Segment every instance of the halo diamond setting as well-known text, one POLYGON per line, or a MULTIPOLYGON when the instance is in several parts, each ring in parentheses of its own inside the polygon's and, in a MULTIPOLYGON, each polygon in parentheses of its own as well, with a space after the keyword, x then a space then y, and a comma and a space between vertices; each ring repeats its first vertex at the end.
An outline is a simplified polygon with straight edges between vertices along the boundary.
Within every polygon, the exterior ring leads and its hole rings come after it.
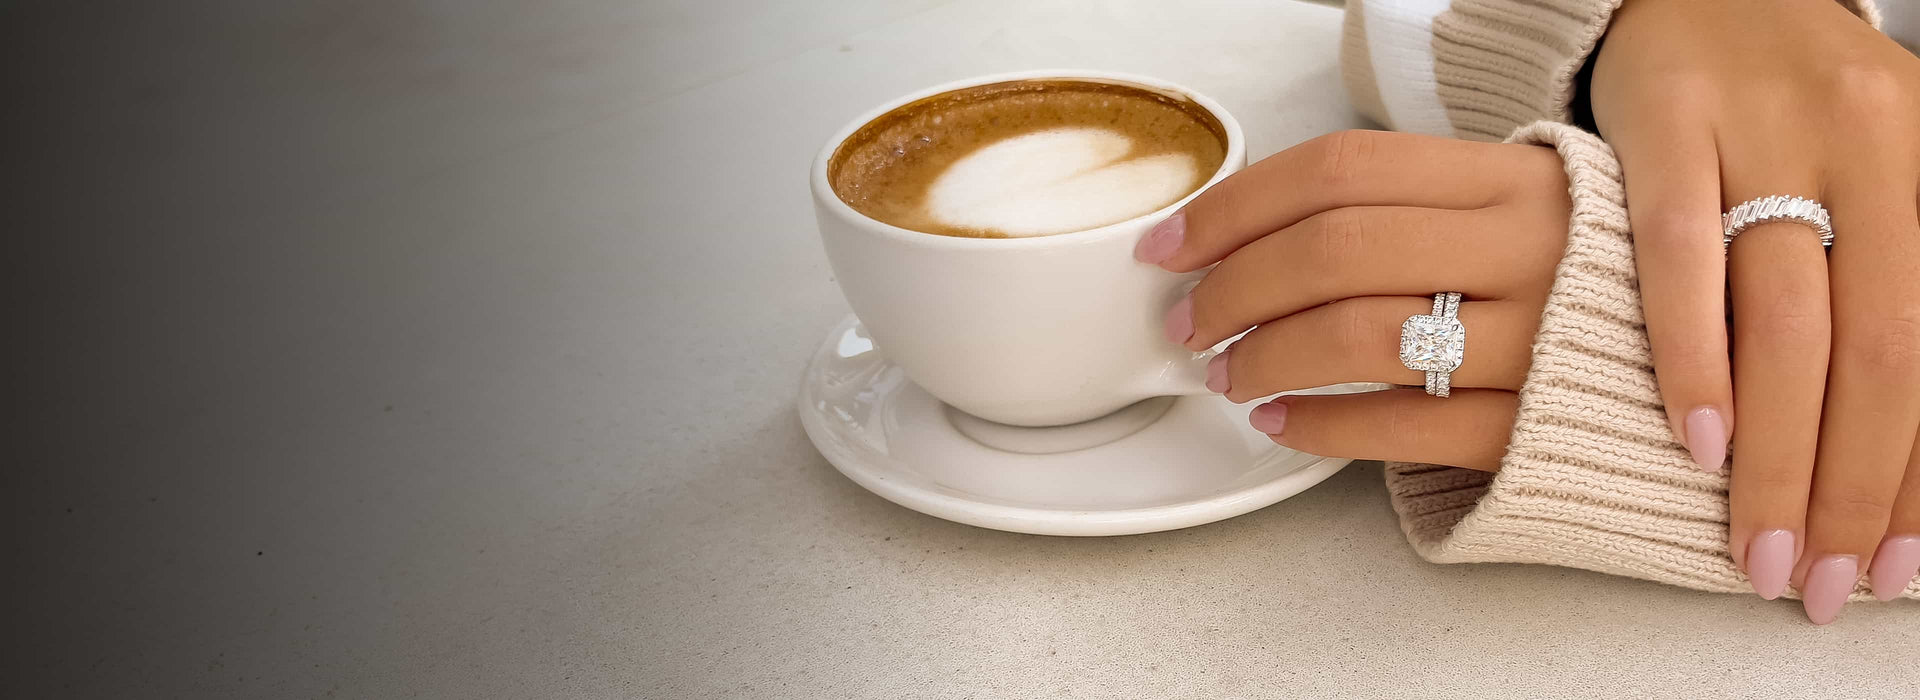
POLYGON ((1426 389, 1429 394, 1446 398, 1450 392, 1450 373, 1463 364, 1466 329, 1456 316, 1461 294, 1449 292, 1435 295, 1433 314, 1412 316, 1402 324, 1399 355, 1401 363, 1410 370, 1426 372, 1426 389))

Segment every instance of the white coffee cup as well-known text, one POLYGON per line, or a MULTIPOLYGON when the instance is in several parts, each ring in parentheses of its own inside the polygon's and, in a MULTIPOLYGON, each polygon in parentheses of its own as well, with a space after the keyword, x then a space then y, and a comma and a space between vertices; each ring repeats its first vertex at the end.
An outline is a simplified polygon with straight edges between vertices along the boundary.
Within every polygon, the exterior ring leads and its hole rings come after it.
POLYGON ((1012 426, 1060 426, 1092 420, 1153 397, 1204 393, 1205 363, 1213 353, 1192 353, 1164 338, 1163 315, 1198 278, 1198 273, 1176 274, 1133 259, 1134 244, 1153 226, 1185 204, 1194 194, 1158 211, 1122 222, 1079 232, 1024 238, 980 239, 929 234, 888 225, 857 212, 834 193, 828 177, 829 162, 840 144, 869 122, 903 105, 945 92, 1007 81, 1056 80, 1113 83, 1183 97, 1205 108, 1224 129, 1225 161, 1206 183, 1210 186, 1246 165, 1245 138, 1237 121, 1214 100, 1184 87, 1147 77, 1093 71, 1048 70, 992 75, 948 83, 895 99, 848 123, 829 140, 812 166, 811 185, 821 237, 840 288, 879 350, 932 396, 972 416, 1012 426))

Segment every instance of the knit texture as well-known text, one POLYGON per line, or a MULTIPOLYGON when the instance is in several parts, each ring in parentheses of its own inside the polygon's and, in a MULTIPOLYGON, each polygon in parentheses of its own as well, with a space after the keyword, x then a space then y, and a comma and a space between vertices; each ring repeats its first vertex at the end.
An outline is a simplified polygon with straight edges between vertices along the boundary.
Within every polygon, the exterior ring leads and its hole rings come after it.
MULTIPOLYGON (((1727 549, 1727 475, 1699 471, 1683 446, 1673 441, 1657 389, 1641 309, 1620 168, 1609 147, 1593 135, 1564 124, 1540 121, 1515 130, 1509 141, 1555 147, 1563 158, 1573 203, 1567 245, 1542 316, 1507 453, 1497 474, 1423 464, 1388 463, 1386 484, 1406 537, 1422 557, 1436 563, 1501 562, 1567 566, 1715 592, 1752 591, 1744 574, 1735 568, 1727 549)), ((1853 596, 1857 601, 1873 597, 1863 582, 1853 596)), ((1904 596, 1920 599, 1920 581, 1910 585, 1904 596)))
POLYGON ((1433 52, 1438 92, 1459 137, 1485 141, 1501 141, 1519 125, 1538 120, 1568 122, 1577 73, 1597 45, 1621 0, 1552 0, 1544 2, 1521 0, 1457 0, 1433 21, 1433 52))

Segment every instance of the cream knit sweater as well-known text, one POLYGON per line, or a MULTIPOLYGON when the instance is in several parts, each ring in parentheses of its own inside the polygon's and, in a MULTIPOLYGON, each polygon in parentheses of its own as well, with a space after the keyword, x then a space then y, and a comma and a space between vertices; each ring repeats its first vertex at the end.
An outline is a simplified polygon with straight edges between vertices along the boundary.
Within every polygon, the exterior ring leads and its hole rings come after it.
MULTIPOLYGON (((1542 317, 1507 454, 1497 474, 1405 462, 1387 464, 1386 482, 1404 532, 1421 557, 1437 563, 1500 562, 1561 565, 1717 592, 1752 592, 1745 576, 1732 564, 1727 545, 1727 475, 1699 471, 1671 434, 1656 385, 1642 317, 1620 169, 1609 147, 1592 134, 1565 124, 1574 77, 1597 41, 1616 2, 1603 0, 1424 0, 1350 0, 1343 60, 1356 105, 1377 119, 1396 127, 1490 140, 1500 138, 1555 147, 1562 156, 1574 199, 1568 244, 1542 317), (1384 6, 1433 13, 1425 26, 1410 12, 1379 13, 1384 6), (1431 44, 1430 52, 1395 42, 1411 38, 1431 44), (1415 83, 1430 86, 1425 98, 1403 92, 1415 83)), ((1853 599, 1872 599, 1863 581, 1853 599)), ((1850 5, 1871 21, 1872 6, 1850 5)), ((1920 598, 1919 582, 1904 597, 1920 598)))

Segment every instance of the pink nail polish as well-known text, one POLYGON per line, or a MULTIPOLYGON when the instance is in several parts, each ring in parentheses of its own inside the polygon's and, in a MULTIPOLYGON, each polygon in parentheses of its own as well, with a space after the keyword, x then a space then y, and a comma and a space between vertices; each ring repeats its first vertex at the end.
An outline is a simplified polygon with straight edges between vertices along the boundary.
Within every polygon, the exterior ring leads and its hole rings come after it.
POLYGON ((1819 625, 1828 624, 1835 619, 1854 590, 1858 580, 1858 558, 1851 555, 1830 555, 1815 562, 1809 567, 1802 592, 1804 608, 1809 620, 1819 625))
POLYGON ((1724 464, 1727 452, 1728 436, 1725 422, 1718 410, 1711 407, 1700 407, 1689 413, 1685 419, 1686 445, 1694 460, 1701 468, 1710 472, 1718 472, 1724 464))
POLYGON ((1792 570, 1796 562, 1795 549, 1795 534, 1786 530, 1771 530, 1755 534, 1750 540, 1745 555, 1746 569, 1755 592, 1764 599, 1774 600, 1784 593, 1792 570))
POLYGON ((1137 243, 1134 253, 1137 260, 1152 264, 1159 264, 1171 258, 1179 249, 1184 239, 1185 221, 1183 212, 1176 212, 1174 215, 1156 225, 1137 243))
POLYGON ((1206 377, 1205 386, 1211 391, 1223 394, 1227 393, 1231 387, 1227 372, 1228 368, 1228 359, 1231 349, 1220 353, 1210 359, 1206 368, 1206 377))
POLYGON ((1194 332, 1193 311, 1193 303, 1190 295, 1183 298, 1168 311, 1165 317, 1165 331, 1167 339, 1171 342, 1183 345, 1191 338, 1194 332))
POLYGON ((1251 427, 1271 436, 1281 434, 1285 426, 1288 407, 1285 403, 1273 402, 1256 407, 1251 413, 1249 420, 1251 427))
POLYGON ((1916 575, 1920 573, 1920 535, 1891 536, 1884 540, 1874 557, 1869 577, 1876 598, 1882 601, 1891 601, 1898 597, 1909 587, 1916 575))

